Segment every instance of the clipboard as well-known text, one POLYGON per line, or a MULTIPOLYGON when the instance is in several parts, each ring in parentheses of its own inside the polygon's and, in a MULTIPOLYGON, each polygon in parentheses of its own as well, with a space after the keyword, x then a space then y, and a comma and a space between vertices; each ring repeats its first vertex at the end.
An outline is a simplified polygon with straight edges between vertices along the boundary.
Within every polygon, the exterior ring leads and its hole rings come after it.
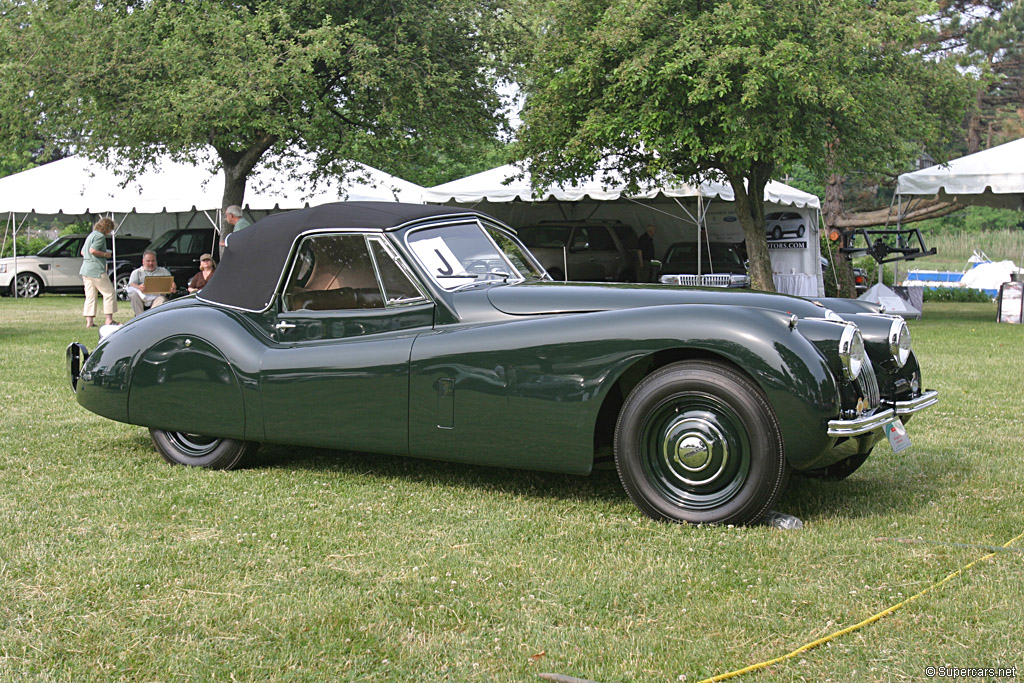
POLYGON ((174 280, 173 276, 148 276, 144 278, 145 290, 146 294, 168 294, 172 292, 174 288, 174 280))

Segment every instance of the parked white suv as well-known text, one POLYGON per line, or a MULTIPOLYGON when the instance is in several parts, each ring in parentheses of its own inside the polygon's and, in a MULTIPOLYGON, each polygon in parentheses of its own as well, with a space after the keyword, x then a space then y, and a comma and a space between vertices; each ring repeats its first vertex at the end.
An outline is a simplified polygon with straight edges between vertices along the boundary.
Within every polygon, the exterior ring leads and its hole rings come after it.
MULTIPOLYGON (((60 237, 36 254, 0 259, 0 292, 20 297, 35 297, 44 292, 61 293, 84 293, 83 282, 79 273, 83 260, 81 252, 87 234, 73 234, 60 237)), ((144 250, 150 239, 130 236, 116 237, 118 251, 126 253, 144 250)))

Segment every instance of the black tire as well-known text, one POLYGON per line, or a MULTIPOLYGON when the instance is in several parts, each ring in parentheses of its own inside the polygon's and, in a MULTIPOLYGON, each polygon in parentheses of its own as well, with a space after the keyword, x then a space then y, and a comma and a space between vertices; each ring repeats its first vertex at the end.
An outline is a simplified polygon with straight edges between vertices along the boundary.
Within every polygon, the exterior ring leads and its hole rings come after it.
POLYGON ((707 361, 684 361, 661 368, 640 382, 626 400, 617 420, 614 439, 614 455, 617 471, 627 494, 642 511, 654 519, 672 522, 700 524, 743 524, 759 521, 777 501, 787 485, 790 472, 777 419, 763 392, 752 380, 728 365, 707 361))
POLYGON ((163 458, 169 463, 183 465, 225 470, 234 469, 258 449, 258 443, 178 432, 150 429, 151 439, 163 458))
POLYGON ((798 228, 798 229, 796 234, 798 238, 802 238, 804 236, 805 232, 805 226, 801 225, 798 228))
POLYGON ((777 240, 781 239, 783 234, 780 226, 776 226, 772 232, 772 239, 777 240))
POLYGON ((870 454, 870 450, 868 453, 856 454, 825 467, 797 472, 802 476, 809 478, 834 481, 840 481, 845 479, 851 475, 861 467, 866 461, 870 454))
POLYGON ((43 284, 40 278, 32 273, 18 273, 10 284, 10 291, 12 296, 16 296, 20 298, 34 298, 39 296, 43 291, 43 284))

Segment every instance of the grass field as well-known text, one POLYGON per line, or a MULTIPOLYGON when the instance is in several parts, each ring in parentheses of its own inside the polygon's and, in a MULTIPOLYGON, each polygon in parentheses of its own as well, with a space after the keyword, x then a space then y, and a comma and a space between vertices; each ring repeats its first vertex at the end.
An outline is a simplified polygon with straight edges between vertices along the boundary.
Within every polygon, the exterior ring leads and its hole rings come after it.
MULTIPOLYGON (((34 300, 0 299, 0 681, 531 681, 545 671, 597 681, 697 681, 779 656, 895 605, 981 557, 1024 532, 1024 352, 1024 327, 994 324, 995 304, 932 304, 911 327, 928 386, 941 390, 941 404, 909 422, 913 448, 896 456, 885 444, 845 483, 795 480, 777 508, 801 517, 804 529, 677 527, 649 521, 631 505, 611 470, 583 478, 338 452, 266 446, 250 468, 224 473, 168 466, 157 456, 144 429, 108 421, 79 408, 69 391, 63 349, 73 339, 95 346, 97 332, 82 328, 81 298, 49 296, 34 300)), ((1023 538, 885 618, 739 681, 925 681, 927 667, 1024 667, 1024 544, 1023 538)))

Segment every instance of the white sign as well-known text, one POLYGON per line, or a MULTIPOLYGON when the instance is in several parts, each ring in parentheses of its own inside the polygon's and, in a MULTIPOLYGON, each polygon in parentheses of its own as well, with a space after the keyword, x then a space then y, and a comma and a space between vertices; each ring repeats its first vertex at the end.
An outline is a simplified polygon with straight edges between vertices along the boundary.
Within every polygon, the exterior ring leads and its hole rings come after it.
POLYGON ((474 281, 477 277, 466 272, 460 261, 451 250, 442 237, 435 237, 410 243, 413 249, 428 271, 438 280, 446 280, 445 286, 452 286, 452 279, 463 279, 467 281, 474 281))
POLYGON ((885 428, 888 440, 894 452, 898 453, 910 447, 911 441, 901 420, 897 419, 887 424, 885 428))

